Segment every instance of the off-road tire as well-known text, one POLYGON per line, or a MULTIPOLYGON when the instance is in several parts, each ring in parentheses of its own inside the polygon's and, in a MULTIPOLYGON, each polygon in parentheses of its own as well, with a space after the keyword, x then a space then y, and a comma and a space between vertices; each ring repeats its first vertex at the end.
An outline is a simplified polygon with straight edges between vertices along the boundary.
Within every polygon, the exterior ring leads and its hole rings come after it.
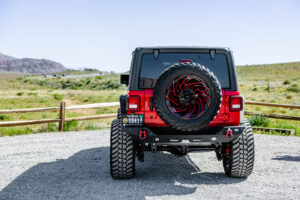
POLYGON ((120 118, 117 119, 112 121, 111 128, 110 152, 110 165, 111 175, 113 178, 120 179, 128 179, 134 177, 135 173, 135 162, 134 143, 132 138, 122 129, 121 120, 120 118))
POLYGON ((223 165, 226 175, 230 177, 243 178, 247 177, 252 173, 254 164, 255 151, 254 138, 251 126, 248 120, 244 120, 244 122, 245 128, 243 132, 238 138, 234 139, 231 143, 223 145, 225 149, 227 145, 229 145, 230 151, 228 158, 225 154, 225 158, 223 160, 223 165))
POLYGON ((171 127, 180 131, 187 131, 189 132, 194 131, 198 131, 202 129, 208 125, 216 116, 221 106, 222 98, 222 90, 219 82, 217 78, 209 69, 202 65, 197 63, 192 63, 183 62, 174 65, 165 70, 160 76, 157 81, 154 88, 153 97, 153 103, 156 110, 160 118, 167 124, 171 127), (181 119, 172 114, 169 110, 166 104, 165 97, 166 96, 165 92, 174 79, 177 77, 186 74, 193 74, 198 76, 202 78, 207 84, 211 91, 211 104, 208 110, 200 117, 196 119, 188 120, 181 119))

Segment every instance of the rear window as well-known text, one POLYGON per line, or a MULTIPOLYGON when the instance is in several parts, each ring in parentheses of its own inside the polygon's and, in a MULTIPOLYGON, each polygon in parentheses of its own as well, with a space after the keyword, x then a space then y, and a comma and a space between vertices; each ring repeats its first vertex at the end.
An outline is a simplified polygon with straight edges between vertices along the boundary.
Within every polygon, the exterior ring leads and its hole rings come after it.
POLYGON ((182 60, 192 60, 192 62, 200 63, 208 68, 215 74, 219 81, 221 85, 221 87, 225 89, 230 87, 229 75, 227 62, 226 55, 222 54, 216 54, 213 60, 211 59, 210 54, 206 53, 160 53, 157 60, 155 59, 153 54, 143 54, 140 74, 139 87, 144 89, 148 89, 153 88, 158 78, 162 72, 164 70, 173 64, 178 63, 182 60))

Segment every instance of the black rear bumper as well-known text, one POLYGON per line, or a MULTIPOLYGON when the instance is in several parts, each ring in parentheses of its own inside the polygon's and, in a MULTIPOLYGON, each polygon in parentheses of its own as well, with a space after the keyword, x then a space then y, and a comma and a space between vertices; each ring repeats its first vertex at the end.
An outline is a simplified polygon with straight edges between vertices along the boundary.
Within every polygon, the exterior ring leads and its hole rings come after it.
POLYGON ((173 134, 167 133, 162 133, 158 132, 146 127, 123 127, 125 131, 137 141, 142 141, 146 143, 151 143, 159 145, 171 145, 182 146, 180 145, 190 146, 202 144, 207 143, 225 143, 229 142, 238 137, 239 137, 245 128, 245 125, 237 126, 220 127, 212 128, 208 131, 196 133, 184 133, 178 134, 178 132, 173 134))

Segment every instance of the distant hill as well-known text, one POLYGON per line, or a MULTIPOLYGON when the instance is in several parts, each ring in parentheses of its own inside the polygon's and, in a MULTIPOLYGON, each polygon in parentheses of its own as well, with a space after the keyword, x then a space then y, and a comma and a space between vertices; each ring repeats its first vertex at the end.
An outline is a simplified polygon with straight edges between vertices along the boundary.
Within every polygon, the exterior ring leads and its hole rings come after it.
POLYGON ((8 61, 16 59, 16 58, 2 54, 1 52, 0 55, 0 60, 8 61))
POLYGON ((288 62, 288 63, 266 64, 262 65, 258 65, 238 66, 236 69, 239 81, 279 81, 281 82, 285 80, 294 81, 300 80, 300 62, 288 62))
POLYGON ((0 71, 13 72, 23 73, 34 74, 40 74, 57 73, 62 72, 67 70, 68 69, 61 64, 50 60, 44 59, 39 59, 25 58, 19 59, 9 56, 0 53, 0 71))

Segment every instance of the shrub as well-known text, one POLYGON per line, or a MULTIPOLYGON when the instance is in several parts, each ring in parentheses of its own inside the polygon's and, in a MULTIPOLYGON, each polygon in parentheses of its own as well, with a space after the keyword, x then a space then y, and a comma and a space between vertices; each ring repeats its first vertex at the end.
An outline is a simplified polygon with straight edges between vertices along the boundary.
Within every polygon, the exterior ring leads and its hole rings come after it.
POLYGON ((249 119, 249 121, 251 125, 251 126, 266 127, 270 124, 271 121, 263 115, 252 115, 249 119))
POLYGON ((293 84, 289 86, 289 88, 288 86, 286 90, 290 92, 295 92, 296 93, 300 92, 300 88, 298 84, 293 84))
POLYGON ((19 96, 21 96, 25 93, 23 92, 18 92, 17 95, 19 96))
POLYGON ((36 93, 30 92, 26 94, 29 96, 37 96, 39 94, 36 93))
POLYGON ((57 124, 53 123, 50 123, 46 125, 41 127, 41 128, 36 131, 38 132, 57 132, 58 131, 58 127, 57 124))
POLYGON ((66 82, 61 82, 61 87, 62 89, 66 89, 68 87, 68 83, 66 82))
POLYGON ((74 130, 78 129, 78 123, 79 125, 78 121, 69 121, 71 122, 66 122, 64 125, 64 131, 74 131, 74 130))
POLYGON ((257 91, 258 90, 256 86, 256 84, 254 84, 252 90, 253 91, 257 91))
POLYGON ((0 116, 0 120, 3 120, 1 121, 5 120, 9 120, 10 118, 10 116, 2 114, 0 116))
POLYGON ((90 81, 92 80, 88 79, 85 84, 88 85, 92 82, 90 81))
POLYGON ((96 76, 95 79, 100 80, 102 80, 102 76, 96 76))
POLYGON ((49 123, 47 126, 48 128, 48 132, 54 132, 58 131, 58 127, 57 124, 53 123, 49 123))
POLYGON ((57 100, 62 100, 64 97, 64 95, 60 94, 56 94, 58 93, 54 94, 53 95, 54 99, 57 100))
POLYGON ((290 81, 288 80, 286 80, 282 83, 285 85, 286 85, 290 84, 290 81))
POLYGON ((79 88, 75 85, 73 85, 71 89, 76 90, 79 88))

